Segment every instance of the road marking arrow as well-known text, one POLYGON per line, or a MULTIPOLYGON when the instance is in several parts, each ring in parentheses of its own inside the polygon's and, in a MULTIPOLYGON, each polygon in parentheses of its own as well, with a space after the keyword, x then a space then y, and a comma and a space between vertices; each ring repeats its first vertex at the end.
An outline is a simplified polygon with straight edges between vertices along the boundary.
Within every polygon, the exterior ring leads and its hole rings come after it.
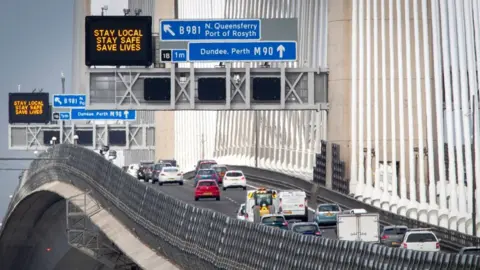
POLYGON ((58 104, 62 105, 62 103, 59 97, 55 97, 54 102, 58 103, 58 104))
POLYGON ((170 35, 175 36, 175 33, 172 31, 171 26, 172 25, 166 24, 164 25, 163 26, 163 30, 164 32, 168 32, 170 35))
POLYGON ((283 58, 283 55, 285 51, 285 47, 283 45, 279 45, 277 48, 277 52, 279 52, 279 57, 282 58, 283 58))

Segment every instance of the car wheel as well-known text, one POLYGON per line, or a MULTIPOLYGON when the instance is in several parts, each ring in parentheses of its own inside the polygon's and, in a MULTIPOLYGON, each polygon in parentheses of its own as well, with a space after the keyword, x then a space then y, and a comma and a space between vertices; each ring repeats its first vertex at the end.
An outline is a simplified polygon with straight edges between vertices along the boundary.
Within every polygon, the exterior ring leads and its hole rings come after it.
POLYGON ((248 188, 245 186, 244 185, 243 190, 246 190, 248 188))
POLYGON ((223 187, 223 190, 226 191, 228 189, 225 187, 223 187))
POLYGON ((195 201, 198 201, 199 199, 200 198, 195 198, 195 201))
POLYGON ((185 183, 182 181, 178 183, 180 184, 178 185, 183 185, 185 183))
POLYGON ((220 201, 220 197, 216 197, 216 201, 220 201))
POLYGON ((158 183, 160 184, 158 185, 163 186, 163 183, 161 182, 158 183))

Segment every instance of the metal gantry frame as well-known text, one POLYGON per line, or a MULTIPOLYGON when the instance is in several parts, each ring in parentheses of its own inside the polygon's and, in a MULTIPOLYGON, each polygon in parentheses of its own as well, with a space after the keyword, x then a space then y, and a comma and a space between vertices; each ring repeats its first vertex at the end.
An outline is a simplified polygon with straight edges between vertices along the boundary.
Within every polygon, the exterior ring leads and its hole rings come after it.
POLYGON ((90 217, 99 212, 102 208, 99 204, 90 198, 91 191, 87 191, 66 199, 66 228, 68 244, 112 269, 130 269, 129 267, 135 264, 116 247, 114 243, 101 233, 99 229, 91 222, 90 217))
POLYGON ((190 68, 177 68, 173 65, 169 68, 126 68, 100 69, 90 68, 87 73, 89 84, 87 95, 87 108, 109 110, 113 109, 122 110, 251 110, 328 110, 327 96, 328 92, 328 70, 317 68, 286 68, 284 64, 279 68, 251 68, 248 62, 244 68, 231 68, 231 62, 217 68, 195 68, 192 62, 190 68), (197 99, 197 82, 199 78, 207 78, 210 77, 223 77, 226 81, 226 100, 222 102, 213 102, 201 101, 197 99), (280 78, 281 93, 279 102, 261 102, 252 100, 252 79, 261 77, 280 78), (145 101, 143 97, 143 82, 144 78, 170 78, 170 101, 145 101), (104 86, 107 81, 108 86, 104 86))
POLYGON ((96 123, 78 124, 72 121, 59 121, 52 124, 9 124, 9 130, 8 145, 10 150, 46 150, 51 145, 45 145, 43 139, 44 131, 55 131, 59 132, 58 143, 68 143, 72 144, 76 143, 75 139, 76 131, 92 131, 92 144, 83 146, 90 149, 99 149, 104 145, 109 145, 108 130, 118 130, 126 132, 126 146, 119 146, 111 145, 111 150, 123 150, 127 149, 134 150, 155 150, 155 128, 154 124, 136 123, 110 123, 100 124, 96 123))

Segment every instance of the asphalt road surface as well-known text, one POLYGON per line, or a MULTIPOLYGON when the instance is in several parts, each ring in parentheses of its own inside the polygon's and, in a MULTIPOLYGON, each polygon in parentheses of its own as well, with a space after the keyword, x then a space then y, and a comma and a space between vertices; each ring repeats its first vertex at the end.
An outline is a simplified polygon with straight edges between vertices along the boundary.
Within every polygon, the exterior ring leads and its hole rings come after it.
MULTIPOLYGON (((217 202, 214 198, 210 199, 201 199, 198 201, 194 201, 194 191, 193 180, 185 179, 183 186, 176 184, 165 184, 161 187, 159 184, 145 183, 146 185, 150 185, 167 194, 185 202, 203 208, 207 208, 222 213, 230 217, 235 218, 241 204, 246 202, 246 192, 242 188, 228 189, 225 191, 221 190, 221 200, 217 202)), ((323 236, 330 239, 336 239, 336 235, 333 228, 322 228, 323 236)), ((310 208, 309 215, 309 220, 313 222, 314 214, 314 210, 310 208)), ((258 186, 253 183, 247 183, 249 190, 253 189, 258 186)))

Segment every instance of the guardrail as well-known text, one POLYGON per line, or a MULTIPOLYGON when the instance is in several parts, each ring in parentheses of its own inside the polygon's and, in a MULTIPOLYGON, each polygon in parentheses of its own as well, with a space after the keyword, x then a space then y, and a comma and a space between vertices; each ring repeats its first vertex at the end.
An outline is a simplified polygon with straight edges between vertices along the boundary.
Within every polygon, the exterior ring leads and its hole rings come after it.
MULTIPOLYGON (((147 245, 160 254, 170 259, 183 269, 356 269, 398 269, 402 268, 433 269, 480 269, 480 258, 470 255, 418 252, 359 242, 335 241, 318 237, 311 237, 239 220, 207 209, 198 208, 174 198, 152 187, 143 184, 93 151, 74 145, 57 145, 47 154, 52 160, 37 160, 32 163, 25 183, 14 197, 15 205, 7 215, 10 216, 22 200, 43 184, 54 181, 66 182, 84 190, 90 190, 93 197, 100 202, 101 206, 115 216, 147 245)), ((8 268, 8 262, 17 259, 22 250, 8 248, 10 237, 5 237, 7 229, 15 230, 7 219, 5 225, 0 233, 0 269, 23 269, 22 267, 8 268)))
POLYGON ((316 197, 319 202, 334 202, 345 208, 363 208, 370 212, 376 212, 380 214, 381 223, 385 225, 404 225, 410 228, 431 228, 442 241, 442 245, 447 251, 458 252, 462 247, 469 246, 480 246, 480 238, 469 235, 409 218, 381 209, 369 204, 364 203, 344 194, 337 192, 315 184, 311 181, 307 181, 302 179, 267 170, 243 166, 229 165, 229 168, 241 170, 246 174, 248 178, 258 182, 276 186, 283 186, 289 188, 295 188, 303 190, 310 194, 314 191, 317 195, 316 197))

